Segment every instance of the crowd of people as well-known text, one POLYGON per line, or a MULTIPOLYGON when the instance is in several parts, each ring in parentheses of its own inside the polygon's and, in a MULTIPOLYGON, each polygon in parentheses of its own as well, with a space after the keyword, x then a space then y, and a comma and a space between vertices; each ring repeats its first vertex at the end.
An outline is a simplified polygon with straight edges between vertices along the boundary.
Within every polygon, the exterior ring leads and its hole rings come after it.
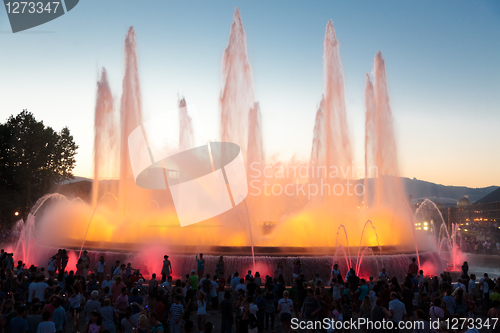
MULTIPOLYGON (((68 268, 68 253, 62 249, 49 259, 47 266, 26 268, 23 262, 14 263, 13 254, 1 250, 0 257, 0 326, 5 333, 166 333, 194 332, 211 333, 215 328, 222 333, 256 333, 280 331, 287 333, 293 331, 292 319, 296 318, 301 322, 330 320, 336 322, 348 322, 354 318, 364 318, 376 322, 389 321, 396 323, 403 321, 420 321, 424 325, 416 333, 446 332, 455 333, 467 331, 467 327, 452 328, 444 323, 451 318, 500 318, 500 279, 492 279, 486 274, 479 278, 470 273, 467 262, 463 263, 461 275, 455 282, 448 271, 438 276, 425 276, 414 258, 408 267, 404 281, 400 281, 383 267, 377 276, 361 279, 352 267, 345 275, 334 265, 330 281, 325 284, 318 274, 303 271, 299 258, 293 265, 293 281, 285 282, 283 265, 277 265, 274 274, 262 276, 257 272, 225 272, 224 256, 219 257, 213 272, 206 271, 203 254, 197 255, 192 270, 183 277, 174 279, 168 254, 164 256, 160 276, 153 275, 147 280, 129 263, 116 262, 107 270, 106 258, 102 256, 94 263, 84 250, 74 270, 68 268), (431 322, 441 323, 437 329, 432 327, 431 322)), ((382 331, 364 326, 359 328, 365 333, 382 331)), ((330 332, 350 331, 331 327, 330 332)), ((490 329, 499 332, 492 322, 490 329)))

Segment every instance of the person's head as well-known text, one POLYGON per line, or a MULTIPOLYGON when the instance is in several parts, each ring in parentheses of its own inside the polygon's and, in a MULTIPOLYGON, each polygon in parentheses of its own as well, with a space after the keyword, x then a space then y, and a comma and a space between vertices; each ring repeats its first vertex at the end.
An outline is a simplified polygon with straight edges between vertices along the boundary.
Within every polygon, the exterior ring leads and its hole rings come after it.
POLYGON ((487 278, 488 278, 488 274, 486 273, 484 273, 484 277, 487 278))
POLYGON ((289 297, 289 293, 286 289, 283 293, 283 297, 286 299, 290 298, 289 297))
POLYGON ((204 258, 203 257, 203 253, 200 253, 200 259, 204 258))
POLYGON ((475 274, 471 274, 470 277, 471 280, 475 280, 476 278, 475 274))
POLYGON ((314 293, 312 289, 311 288, 307 288, 307 296, 309 297, 313 297, 314 293))
POLYGON ((239 282, 241 283, 239 284, 244 284, 245 280, 242 278, 240 278, 239 282))
POLYGON ((336 270, 338 270, 338 264, 334 264, 333 268, 336 270))
MULTIPOLYGON (((126 267, 126 265, 125 264, 121 264, 120 267, 123 271, 126 267)), ((129 263, 129 265, 130 265, 130 264, 129 263)))
MULTIPOLYGON (((229 300, 231 297, 231 292, 229 291, 225 291, 224 295, 224 299, 229 300)), ((259 290, 258 288, 256 291, 259 290)))
POLYGON ((153 280, 156 279, 156 274, 154 273, 153 272, 152 277, 153 280))
POLYGON ((10 311, 13 307, 13 301, 11 299, 7 299, 4 304, 4 312, 6 312, 10 311))
POLYGON ((128 291, 127 287, 122 287, 121 291, 122 295, 127 295, 128 291))
POLYGON ((396 292, 392 292, 390 295, 390 299, 393 300, 398 299, 398 296, 396 292))
POLYGON ((260 273, 257 271, 255 274, 255 278, 260 277, 260 273))
POLYGON ((416 258, 412 258, 412 262, 415 263, 416 262, 416 258))
POLYGON ((382 269, 382 273, 386 273, 386 269, 384 266, 382 269))
POLYGON ((371 302, 369 297, 367 296, 366 295, 363 299, 362 304, 363 308, 367 309, 371 306, 371 302))
POLYGON ((193 276, 197 273, 196 272, 193 268, 191 271, 191 275, 193 276))
POLYGON ((102 264, 104 261, 104 256, 100 256, 99 262, 100 261, 102 264))
POLYGON ((416 312, 416 315, 418 319, 423 319, 421 320, 425 319, 425 315, 423 310, 422 309, 418 309, 416 312))
POLYGON ((174 300, 175 303, 178 304, 181 302, 181 295, 175 295, 174 300))
POLYGON ((132 316, 133 310, 132 306, 127 306, 125 312, 125 316, 126 318, 130 318, 132 316))
POLYGON ((19 317, 21 317, 26 318, 27 314, 27 309, 25 305, 23 304, 22 304, 17 307, 17 313, 19 317))
POLYGON ((380 297, 376 299, 376 303, 375 303, 377 307, 381 307, 383 306, 383 302, 382 297, 381 299, 380 297))
POLYGON ((423 270, 419 270, 419 274, 422 275, 423 275, 423 270))
MULTIPOLYGON (((149 321, 153 326, 156 326, 157 325, 159 321, 158 322, 158 317, 156 312, 153 312, 150 314, 149 321)), ((178 304, 178 302, 175 303, 178 304)))
POLYGON ((434 305, 437 307, 440 307, 441 305, 441 300, 440 298, 436 298, 434 301, 434 305))
POLYGON ((147 316, 143 314, 144 315, 140 315, 138 319, 138 325, 139 327, 143 327, 143 328, 148 326, 148 320, 147 316))
POLYGON ((168 260, 169 256, 168 255, 164 255, 164 260, 168 260))
POLYGON ((45 311, 42 313, 42 317, 43 321, 49 321, 51 315, 49 311, 45 311))
POLYGON ((110 306, 111 304, 111 300, 108 298, 106 298, 103 303, 103 306, 110 306))
POLYGON ((206 322, 204 328, 204 330, 205 328, 204 333, 211 333, 213 329, 213 324, 210 322, 206 322))
POLYGON ((96 324, 100 324, 98 323, 99 321, 101 316, 99 311, 93 311, 91 314, 91 322, 96 324))
POLYGON ((99 296, 99 292, 97 290, 93 290, 91 293, 91 299, 93 300, 97 300, 98 296, 99 296))

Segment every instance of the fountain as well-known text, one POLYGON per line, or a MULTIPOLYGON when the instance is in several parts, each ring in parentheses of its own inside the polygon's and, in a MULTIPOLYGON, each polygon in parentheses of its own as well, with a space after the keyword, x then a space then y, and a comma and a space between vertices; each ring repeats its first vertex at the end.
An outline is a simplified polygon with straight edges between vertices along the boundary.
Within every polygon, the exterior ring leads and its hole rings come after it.
POLYGON ((415 212, 416 219, 424 210, 426 208, 430 207, 431 210, 437 212, 440 220, 439 228, 437 233, 436 224, 431 218, 430 224, 433 228, 431 236, 431 242, 439 255, 451 261, 451 264, 448 265, 450 270, 454 271, 458 271, 457 265, 460 266, 465 260, 464 254, 459 250, 459 246, 457 243, 460 233, 458 232, 459 228, 457 224, 451 224, 451 235, 441 212, 435 203, 429 199, 425 199, 415 212), (442 245, 446 244, 447 248, 446 254, 442 245))
MULTIPOLYGON (((184 228, 180 227, 169 190, 148 190, 139 188, 134 181, 129 158, 127 137, 132 130, 144 125, 136 37, 133 27, 127 32, 124 49, 125 71, 119 108, 115 106, 108 80, 109 73, 104 69, 98 82, 95 114, 93 199, 91 204, 75 200, 53 205, 44 205, 47 195, 38 201, 24 225, 15 253, 23 252, 23 261, 43 266, 58 247, 72 248, 69 268, 77 257, 77 250, 88 249, 93 262, 103 253, 108 263, 118 259, 132 262, 146 274, 159 273, 162 258, 165 253, 170 254, 175 278, 181 276, 195 267, 194 253, 205 252, 206 272, 213 272, 219 253, 226 254, 226 272, 252 270, 272 275, 278 263, 283 263, 285 279, 291 283, 293 261, 300 256, 305 272, 317 272, 328 281, 333 263, 338 263, 343 274, 353 266, 363 278, 376 274, 382 266, 401 279, 412 257, 418 257, 419 262, 439 271, 442 261, 434 250, 419 254, 415 239, 412 213, 404 197, 404 189, 398 178, 396 147, 384 60, 380 51, 375 55, 373 80, 366 74, 365 102, 366 106, 365 169, 362 177, 355 176, 348 126, 340 48, 332 21, 326 24, 323 59, 324 89, 316 115, 310 160, 294 158, 284 162, 275 156, 265 158, 261 110, 265 109, 256 99, 252 72, 247 52, 247 43, 240 12, 236 9, 222 61, 222 86, 220 96, 220 140, 239 144, 246 162, 250 193, 243 203, 216 217, 184 228), (338 188, 349 187, 350 183, 365 185, 365 191, 360 195, 338 194, 338 188), (295 195, 272 195, 280 190, 297 189, 295 195), (45 208, 42 217, 36 214, 41 205, 45 208), (31 255, 28 247, 37 249, 36 255, 31 255), (377 172, 373 175, 366 173, 369 168, 377 172), (112 195, 116 201, 102 200, 112 195), (362 183, 355 178, 364 178, 362 183)), ((179 150, 193 147, 196 134, 195 116, 183 97, 179 97, 177 121, 179 150)))

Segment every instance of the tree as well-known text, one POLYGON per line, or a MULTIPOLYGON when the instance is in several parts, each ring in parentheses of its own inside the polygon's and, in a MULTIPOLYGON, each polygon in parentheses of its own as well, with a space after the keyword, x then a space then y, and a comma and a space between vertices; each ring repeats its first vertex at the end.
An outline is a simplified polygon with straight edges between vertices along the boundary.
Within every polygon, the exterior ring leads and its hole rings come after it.
POLYGON ((49 192, 53 186, 74 178, 72 172, 75 165, 75 157, 78 147, 75 143, 67 126, 59 132, 54 131, 51 127, 46 127, 42 121, 37 121, 32 113, 24 110, 16 116, 11 115, 5 124, 0 124, 0 219, 4 221, 11 221, 15 211, 19 211, 21 216, 25 216, 38 198, 49 192))

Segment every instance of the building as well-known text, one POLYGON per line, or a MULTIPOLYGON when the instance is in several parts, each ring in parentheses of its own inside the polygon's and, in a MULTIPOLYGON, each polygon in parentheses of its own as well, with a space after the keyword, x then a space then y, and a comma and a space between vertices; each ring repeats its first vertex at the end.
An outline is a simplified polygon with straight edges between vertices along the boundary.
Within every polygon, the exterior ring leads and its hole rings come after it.
MULTIPOLYGON (((448 223, 450 227, 452 223, 457 223, 460 227, 460 231, 467 233, 471 230, 476 230, 480 228, 494 228, 498 229, 500 225, 500 188, 471 204, 468 198, 462 198, 458 201, 457 206, 448 208, 448 223)), ((474 236, 473 234, 469 234, 470 236, 474 236)))

